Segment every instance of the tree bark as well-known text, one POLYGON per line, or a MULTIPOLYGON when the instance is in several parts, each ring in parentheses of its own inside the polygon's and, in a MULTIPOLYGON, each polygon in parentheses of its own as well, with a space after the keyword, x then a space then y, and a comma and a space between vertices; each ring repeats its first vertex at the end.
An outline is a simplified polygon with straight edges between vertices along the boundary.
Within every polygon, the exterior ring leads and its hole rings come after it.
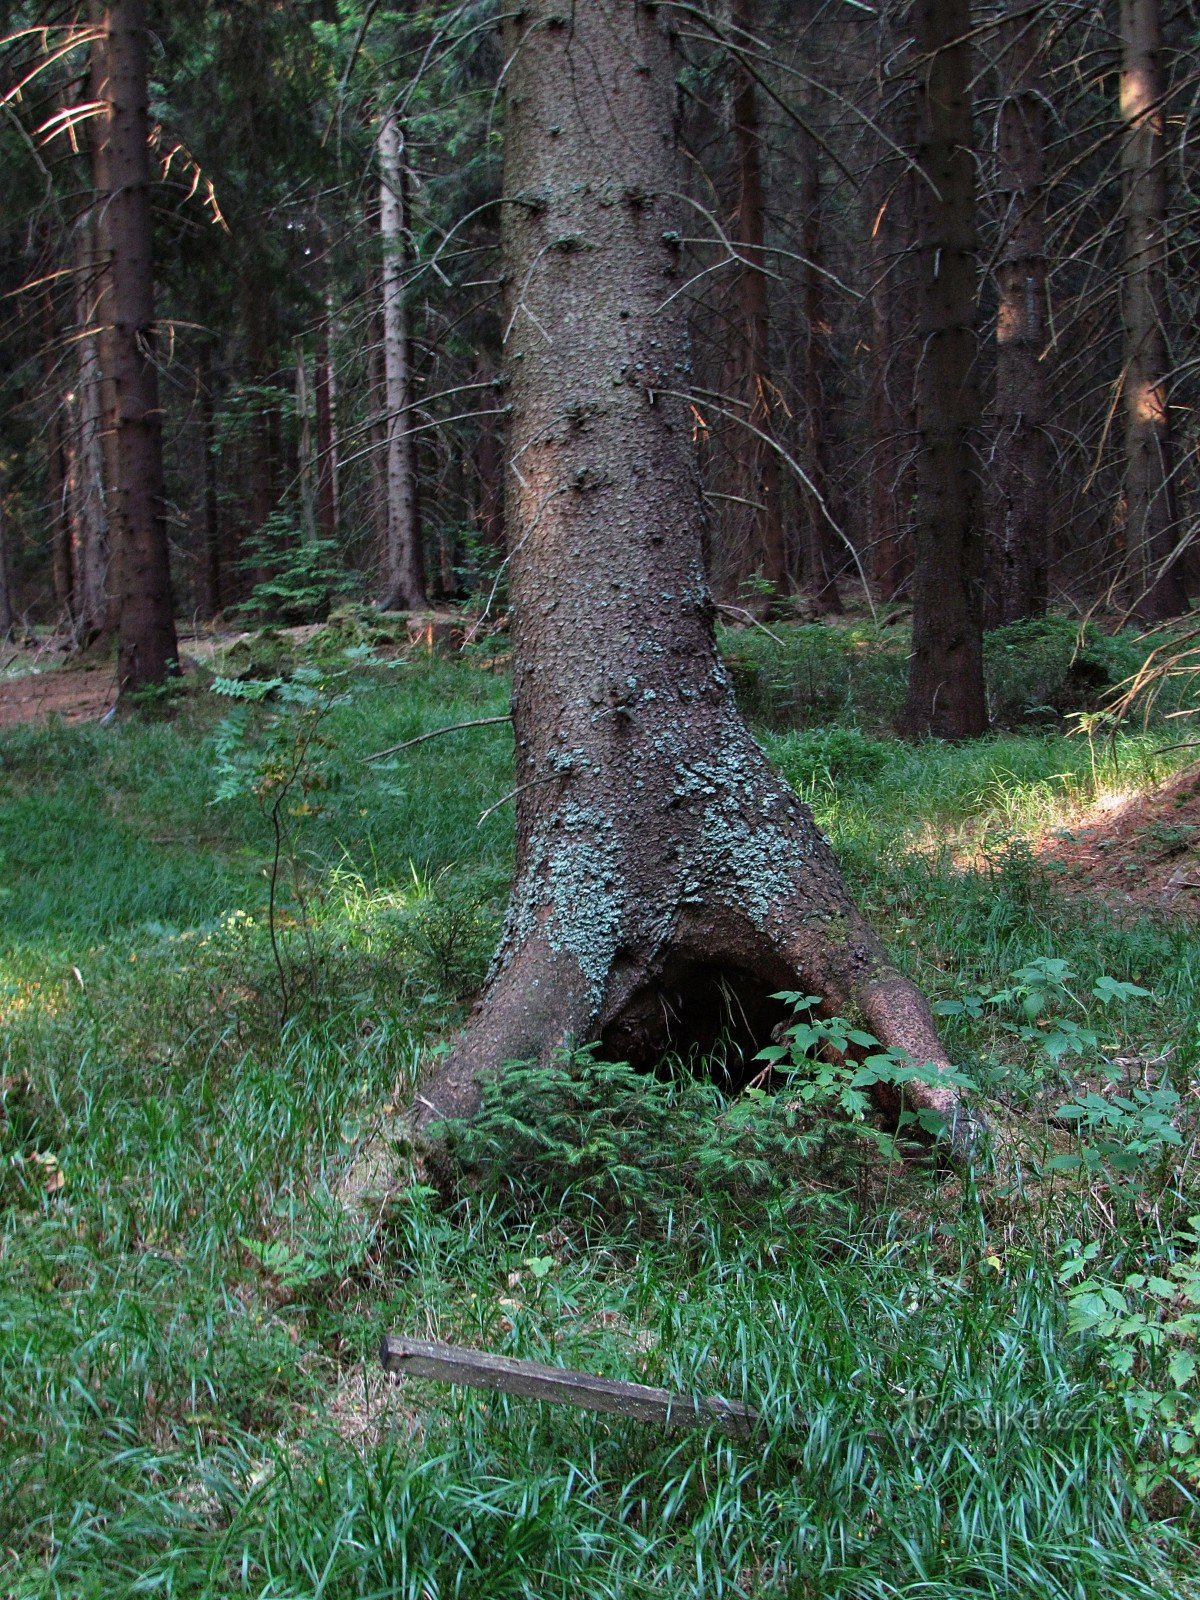
POLYGON ((1167 273, 1167 208, 1160 0, 1121 0, 1122 69, 1120 79, 1120 108, 1124 131, 1122 153, 1125 216, 1123 278, 1125 454, 1125 533, 1131 607, 1148 624, 1186 612, 1187 597, 1175 548, 1177 524, 1174 490, 1164 314, 1167 273))
POLYGON ((76 283, 76 322, 77 358, 74 453, 70 499, 72 526, 74 598, 72 606, 76 639, 85 646, 109 631, 113 622, 108 587, 109 546, 101 373, 97 329, 97 257, 94 216, 82 221, 76 283))
POLYGON ((204 533, 201 598, 204 614, 211 619, 220 612, 223 604, 223 584, 222 535, 218 478, 219 459, 215 412, 214 375, 211 351, 206 347, 202 347, 198 380, 203 468, 203 523, 204 533))
POLYGON ((331 299, 327 294, 325 316, 321 323, 318 338, 315 369, 315 415, 318 483, 316 507, 317 524, 322 538, 332 540, 336 536, 338 520, 338 449, 336 407, 336 384, 333 353, 334 318, 331 299))
POLYGON ((918 459, 911 659, 904 727, 907 733, 959 739, 984 733, 987 723, 982 667, 983 573, 983 504, 978 462, 981 410, 976 368, 977 235, 968 34, 971 26, 969 0, 916 0, 913 16, 916 37, 918 285, 921 349, 918 373, 918 459))
POLYGON ((103 149, 100 217, 102 252, 101 319, 104 329, 100 358, 106 363, 107 427, 113 442, 113 475, 109 488, 110 528, 117 568, 118 624, 118 683, 121 696, 161 683, 178 672, 178 653, 172 606, 162 458, 162 422, 154 354, 155 322, 150 189, 147 35, 144 0, 113 0, 106 11, 103 41, 103 149))
MULTIPOLYGON (((517 785, 515 877, 502 941, 470 1028, 419 1091, 419 1122, 477 1111, 481 1079, 509 1059, 550 1059, 565 1042, 601 1039, 606 1049, 639 1062, 718 1031, 720 980, 725 979, 760 1028, 771 1014, 769 994, 787 985, 820 995, 833 1013, 856 1006, 879 1037, 939 1065, 947 1062, 923 997, 895 968, 853 904, 829 847, 806 808, 771 769, 738 712, 717 650, 702 557, 703 502, 685 399, 689 361, 679 241, 683 225, 673 117, 674 56, 669 9, 626 0, 594 0, 565 14, 558 0, 532 0, 505 20, 505 369, 511 406, 507 492, 517 785)), ((949 1119, 958 1110, 954 1092, 939 1084, 922 1092, 949 1119)))
POLYGON ((1046 609, 1050 529, 1043 351, 1047 335, 1045 213, 1045 147, 1047 98, 1041 59, 1043 33, 1026 0, 1010 0, 1009 13, 997 35, 1003 53, 1001 70, 1007 81, 997 120, 998 197, 1003 207, 1002 244, 997 266, 995 498, 993 615, 1000 624, 1042 614, 1046 609))
MULTIPOLYGON (((787 564, 781 511, 779 456, 772 443, 777 392, 770 376, 769 311, 765 248, 765 214, 760 119, 755 79, 735 55, 733 59, 733 124, 738 191, 733 239, 741 260, 738 276, 734 352, 734 388, 748 427, 735 423, 736 497, 750 507, 749 525, 735 567, 740 577, 756 577, 777 594, 787 588, 787 564)), ((733 42, 752 50, 756 38, 757 0, 733 0, 731 16, 733 42)))
POLYGON ((308 360, 302 337, 294 341, 296 407, 298 426, 298 471, 301 512, 301 529, 304 542, 313 544, 318 536, 319 461, 315 426, 316 409, 308 373, 308 360))
POLYGON ((0 479, 0 639, 7 640, 13 636, 15 629, 15 611, 12 591, 6 515, 4 503, 3 483, 0 479))
POLYGON ((381 121, 378 139, 380 171, 380 228, 383 246, 382 303, 384 330, 384 379, 386 406, 387 529, 384 610, 419 609, 427 605, 413 432, 410 334, 404 292, 404 269, 407 253, 407 192, 402 131, 398 117, 390 110, 381 121))
MULTIPOLYGON (((806 516, 807 582, 817 607, 824 612, 841 613, 843 606, 835 575, 842 552, 828 514, 828 489, 826 412, 828 401, 824 376, 831 369, 823 260, 819 148, 815 136, 806 129, 800 131, 799 201, 801 213, 801 241, 805 360, 804 393, 805 465, 813 486, 804 495, 806 516)), ((816 108, 811 95, 806 102, 806 116, 815 118, 816 108)))
POLYGON ((41 296, 42 363, 45 388, 46 420, 45 424, 47 517, 50 535, 52 576, 55 604, 64 627, 69 633, 73 617, 73 574, 69 488, 71 475, 66 430, 63 424, 66 405, 58 372, 59 358, 59 331, 54 298, 48 285, 43 285, 41 296))
POLYGON ((875 92, 872 113, 878 127, 890 136, 872 139, 872 162, 863 190, 869 279, 871 463, 870 535, 872 575, 879 599, 892 601, 907 579, 911 557, 909 527, 913 493, 913 466, 915 362, 913 249, 914 173, 896 150, 913 146, 911 98, 898 91, 911 74, 911 46, 901 28, 895 3, 880 6, 868 24, 874 33, 875 92))

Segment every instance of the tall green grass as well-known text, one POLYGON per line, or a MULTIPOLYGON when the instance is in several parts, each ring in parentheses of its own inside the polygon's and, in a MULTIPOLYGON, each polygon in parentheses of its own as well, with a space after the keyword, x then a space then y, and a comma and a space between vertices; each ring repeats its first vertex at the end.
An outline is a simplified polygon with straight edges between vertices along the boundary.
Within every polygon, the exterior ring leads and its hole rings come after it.
MULTIPOLYGON (((509 812, 477 818, 511 787, 510 734, 501 726, 448 735, 376 764, 361 758, 429 728, 504 709, 504 678, 458 664, 356 668, 356 694, 324 721, 320 805, 294 820, 279 932, 295 994, 285 1019, 264 918, 272 833, 251 794, 214 805, 219 698, 195 695, 170 720, 14 731, 0 738, 0 1077, 0 1590, 24 1600, 49 1596, 686 1596, 1154 1596, 1185 1592, 1191 1507, 1186 1484, 1139 1494, 1134 1482, 1162 1445, 1131 1408, 1095 1340, 1070 1330, 1053 1263, 1067 1233, 1104 1225, 1087 1186, 1074 1179, 960 1182, 925 1165, 852 1174, 814 1169, 793 1206, 733 1217, 713 1194, 659 1207, 653 1225, 631 1231, 620 1206, 584 1227, 554 1186, 446 1200, 421 1178, 391 1110, 407 1102, 420 1057, 459 1021, 494 937, 512 843, 509 812), (748 1401, 764 1415, 754 1442, 684 1434, 412 1382, 388 1392, 374 1375, 374 1348, 388 1327, 748 1401)), ((834 837, 859 894, 899 954, 938 998, 989 988, 1034 953, 1071 960, 1083 995, 1102 971, 1153 989, 1112 1023, 1128 1050, 1194 1035, 1195 941, 1165 923, 1120 924, 1062 893, 1021 841, 1107 784, 1140 784, 1166 769, 1144 740, 1118 743, 1119 772, 1093 767, 1086 743, 1029 735, 913 751, 842 730, 770 736, 767 747, 834 837)), ((996 1100, 1031 1116, 1047 1076, 991 1015, 951 1021, 955 1047, 996 1100)), ((1177 1200, 1107 1190, 1100 1206, 1144 1245, 1177 1200)), ((1176 1050, 1180 1087, 1196 1058, 1176 1050)))

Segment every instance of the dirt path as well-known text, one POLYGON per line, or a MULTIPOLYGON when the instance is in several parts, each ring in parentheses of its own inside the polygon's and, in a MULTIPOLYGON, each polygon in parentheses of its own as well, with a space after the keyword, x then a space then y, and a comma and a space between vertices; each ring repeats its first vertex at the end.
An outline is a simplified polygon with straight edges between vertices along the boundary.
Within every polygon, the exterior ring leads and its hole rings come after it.
POLYGON ((52 667, 31 670, 17 677, 0 679, 0 728, 44 721, 55 715, 70 723, 99 720, 116 701, 116 683, 114 666, 107 665, 98 668, 68 669, 52 667))

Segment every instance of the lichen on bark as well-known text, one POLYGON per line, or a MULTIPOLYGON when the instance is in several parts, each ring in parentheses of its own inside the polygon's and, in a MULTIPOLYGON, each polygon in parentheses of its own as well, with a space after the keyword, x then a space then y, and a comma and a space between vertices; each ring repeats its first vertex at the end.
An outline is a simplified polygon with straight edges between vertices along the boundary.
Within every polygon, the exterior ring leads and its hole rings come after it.
MULTIPOLYGON (((678 241, 682 230, 675 136, 671 10, 631 0, 593 0, 564 16, 552 0, 532 0, 507 18, 504 245, 506 368, 511 405, 506 493, 517 770, 515 879, 500 949, 465 1034, 421 1086, 417 1109, 423 1125, 479 1108, 481 1080, 508 1059, 549 1059, 565 1043, 600 1039, 650 1060, 690 1004, 703 1008, 721 975, 764 996, 784 987, 821 995, 830 1013, 858 1009, 884 1043, 948 1066, 924 998, 894 967, 855 907, 828 844, 795 794, 772 770, 739 714, 717 649, 702 560, 704 508, 686 409, 687 338, 678 241)), ((953 1119, 956 1092, 934 1083, 916 1096, 953 1119)))

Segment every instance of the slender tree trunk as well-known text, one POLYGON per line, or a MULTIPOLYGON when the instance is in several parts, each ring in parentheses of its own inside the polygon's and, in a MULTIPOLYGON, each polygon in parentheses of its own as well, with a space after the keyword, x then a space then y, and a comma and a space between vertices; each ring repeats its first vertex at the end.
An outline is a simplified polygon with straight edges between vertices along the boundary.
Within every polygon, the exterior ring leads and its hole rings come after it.
MULTIPOLYGON (((495 411, 499 403, 496 389, 489 388, 482 391, 479 401, 479 418, 474 451, 475 486, 474 520, 485 541, 496 550, 502 552, 504 545, 503 475, 504 471, 502 443, 495 411)), ((491 357, 481 354, 477 359, 473 376, 474 382, 489 382, 495 375, 491 357)))
POLYGON ((315 423, 315 406, 308 371, 307 356, 301 339, 297 338, 294 345, 296 409, 299 428, 298 458, 302 532, 305 542, 314 543, 318 536, 318 507, 319 471, 315 423))
MULTIPOLYGON (((817 607, 824 612, 841 612, 843 607, 835 576, 842 550, 828 513, 827 429, 825 376, 831 365, 829 351, 830 327, 827 314, 823 262, 819 149, 816 138, 805 129, 800 132, 799 202, 801 213, 801 240, 805 359, 804 398, 805 466, 813 485, 805 496, 806 515, 807 581, 817 607)), ((805 110, 813 118, 817 110, 810 96, 805 110)))
POLYGON ((50 537, 52 576, 56 609, 69 630, 73 620, 73 577, 69 497, 70 467, 67 443, 68 429, 64 427, 65 402, 59 377, 59 331, 53 296, 48 285, 43 285, 41 296, 42 358, 45 390, 46 422, 45 426, 47 515, 50 537))
POLYGON ((334 341, 334 322, 331 301, 327 295, 325 316, 320 325, 315 366, 315 417, 317 452, 317 486, 316 517, 321 537, 331 541, 336 536, 338 521, 338 446, 336 420, 336 385, 332 348, 334 341))
POLYGON ((94 217, 90 215, 81 224, 76 285, 76 322, 77 356, 74 465, 71 492, 75 631, 79 643, 86 646, 112 627, 108 586, 109 550, 102 387, 97 328, 97 254, 94 217))
POLYGON ((969 35, 971 23, 968 0, 916 0, 913 14, 916 39, 918 198, 918 299, 921 339, 918 385, 917 521, 913 580, 913 639, 904 727, 909 734, 962 738, 984 733, 987 723, 982 667, 984 546, 982 493, 978 457, 981 409, 976 372, 977 251, 969 35))
POLYGON ((1188 609, 1180 562, 1173 552, 1177 534, 1167 376, 1168 366, 1164 319, 1167 272, 1167 206, 1160 7, 1159 0, 1121 0, 1122 68, 1120 82, 1120 109, 1124 126, 1123 155, 1125 229, 1123 275, 1125 455, 1125 533, 1131 604, 1143 621, 1156 623, 1188 609))
POLYGON ((900 94, 900 86, 911 74, 911 51, 900 29, 894 2, 880 6, 871 24, 875 37, 875 74, 878 81, 873 116, 890 138, 876 138, 871 169, 863 192, 868 211, 865 221, 869 278, 870 348, 869 385, 872 440, 870 526, 873 579, 880 599, 893 600, 907 577, 910 563, 910 515, 913 497, 914 392, 916 371, 912 316, 914 296, 913 253, 914 174, 894 149, 912 147, 911 97, 900 94))
POLYGON ((992 612, 999 623, 1007 623, 1041 614, 1046 606, 1050 531, 1043 352, 1047 336, 1045 214, 1045 147, 1047 98, 1041 61, 1042 29, 1025 0, 1010 0, 1009 14, 999 32, 1003 75, 1008 82, 997 121, 997 161, 999 198, 1003 206, 1003 241, 997 268, 995 498, 992 542, 995 592, 992 612))
POLYGON ((110 405, 106 426, 113 439, 114 471, 109 494, 110 528, 116 556, 119 615, 118 683, 121 696, 161 682, 178 672, 178 653, 172 607, 162 459, 162 422, 154 357, 155 323, 150 196, 147 37, 144 0, 114 0, 107 8, 104 31, 103 138, 104 152, 101 216, 103 256, 101 316, 105 331, 102 348, 110 405))
POLYGON ((15 610, 11 584, 10 561, 3 481, 0 479, 0 639, 7 640, 13 637, 15 629, 15 610))
MULTIPOLYGON (((787 568, 780 499, 779 456, 772 444, 777 393, 770 374, 769 311, 765 248, 765 215, 760 121, 756 80, 736 56, 733 63, 733 119, 738 190, 734 240, 741 258, 736 321, 736 394, 748 427, 735 422, 737 474, 735 493, 751 507, 748 536, 736 568, 741 576, 755 576, 779 593, 787 588, 787 568)), ((758 0, 732 0, 732 39, 752 52, 758 23, 758 0)))
POLYGON ((384 608, 391 610, 422 609, 427 603, 413 433, 410 335, 403 283, 407 246, 407 194, 402 131, 398 117, 390 111, 381 122, 378 140, 381 182, 380 199, 380 227, 383 246, 382 301, 384 328, 384 370, 386 403, 387 533, 384 608))
POLYGON ((207 347, 202 347, 199 378, 200 412, 203 464, 203 522, 204 530, 202 603, 205 614, 211 619, 220 612, 223 602, 222 538, 218 478, 219 461, 215 413, 214 376, 211 354, 207 347))
MULTIPOLYGON (((624 1058, 652 1062, 660 1049, 717 1032, 724 978, 763 1037, 775 989, 802 987, 836 1011, 857 1005, 877 1034, 923 1061, 945 1062, 926 1003, 895 970, 858 912, 810 812, 772 771, 739 714, 717 652, 702 559, 703 500, 685 403, 672 395, 689 356, 678 237, 683 227, 673 119, 675 68, 668 9, 625 0, 590 0, 564 15, 561 0, 532 0, 506 17, 504 270, 508 301, 505 368, 512 405, 507 476, 516 761, 516 874, 502 943, 469 1032, 421 1089, 420 1118, 475 1112, 482 1078, 508 1059, 551 1059, 563 1042, 598 1039, 624 1058)), ((957 1110, 953 1092, 939 1084, 921 1092, 949 1117, 957 1110)))

